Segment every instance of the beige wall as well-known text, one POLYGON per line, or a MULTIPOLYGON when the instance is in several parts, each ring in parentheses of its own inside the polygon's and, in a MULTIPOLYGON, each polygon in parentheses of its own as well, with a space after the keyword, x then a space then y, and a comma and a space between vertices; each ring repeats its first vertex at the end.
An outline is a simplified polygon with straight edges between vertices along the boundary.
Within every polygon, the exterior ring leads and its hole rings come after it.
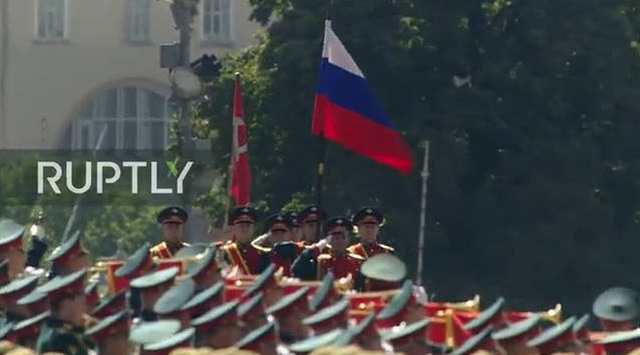
MULTIPOLYGON (((125 83, 131 83, 157 91, 166 95, 169 91, 166 69, 159 68, 159 45, 176 41, 178 36, 167 2, 151 0, 151 44, 142 46, 130 45, 126 40, 126 24, 127 0, 68 0, 68 43, 37 43, 36 38, 36 0, 2 0, 8 13, 8 22, 6 27, 0 15, 0 31, 8 28, 8 33, 0 33, 0 48, 2 35, 8 40, 8 46, 0 49, 0 81, 5 72, 5 86, 4 101, 0 97, 0 148, 21 149, 55 148, 81 107, 101 90, 125 83), (46 118, 46 128, 42 123, 46 118)), ((259 26, 249 21, 250 8, 247 0, 232 0, 233 15, 232 28, 234 43, 226 46, 203 45, 200 39, 200 24, 198 18, 194 26, 191 55, 193 60, 204 53, 214 53, 218 56, 229 51, 244 48, 253 42, 253 33, 259 26)))

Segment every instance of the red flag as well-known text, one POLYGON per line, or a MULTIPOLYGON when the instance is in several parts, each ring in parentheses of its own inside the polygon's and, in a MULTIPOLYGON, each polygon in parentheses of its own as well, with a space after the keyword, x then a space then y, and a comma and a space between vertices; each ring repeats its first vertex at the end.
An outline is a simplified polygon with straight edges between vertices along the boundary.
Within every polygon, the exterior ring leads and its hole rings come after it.
POLYGON ((232 158, 232 170, 231 195, 235 200, 237 206, 247 205, 250 201, 250 195, 251 175, 248 158, 247 131, 244 119, 243 107, 240 82, 238 75, 236 79, 234 94, 233 121, 233 135, 232 158))

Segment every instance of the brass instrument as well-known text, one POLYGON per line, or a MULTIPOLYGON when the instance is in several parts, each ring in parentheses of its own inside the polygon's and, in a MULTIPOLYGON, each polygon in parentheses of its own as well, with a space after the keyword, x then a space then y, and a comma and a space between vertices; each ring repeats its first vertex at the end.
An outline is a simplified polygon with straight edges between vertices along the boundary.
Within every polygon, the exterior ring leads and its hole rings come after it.
POLYGON ((448 302, 445 304, 447 309, 450 309, 458 311, 480 311, 480 296, 476 294, 472 299, 466 301, 458 302, 448 302))
POLYGON ((541 312, 537 313, 541 316, 541 318, 549 321, 555 324, 560 324, 562 320, 562 305, 558 303, 555 307, 546 311, 541 312))

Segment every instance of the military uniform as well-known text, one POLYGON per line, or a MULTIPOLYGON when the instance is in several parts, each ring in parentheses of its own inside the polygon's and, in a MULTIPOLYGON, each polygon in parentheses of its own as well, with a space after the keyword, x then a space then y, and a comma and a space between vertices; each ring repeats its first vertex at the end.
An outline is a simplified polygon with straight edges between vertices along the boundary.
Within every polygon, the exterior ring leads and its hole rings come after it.
POLYGON ((323 278, 328 272, 332 272, 337 278, 342 278, 351 275, 355 278, 360 271, 360 268, 365 259, 355 254, 342 254, 340 255, 333 253, 331 254, 321 254, 318 258, 318 279, 323 278))
POLYGON ((314 314, 304 319, 303 324, 312 328, 315 335, 319 335, 327 333, 338 328, 347 328, 349 324, 349 301, 345 298, 333 304, 318 311, 314 314))
MULTIPOLYGON (((71 355, 77 355, 88 354, 89 349, 93 348, 93 343, 84 335, 85 331, 84 327, 74 325, 52 314, 47 319, 41 329, 36 345, 36 349, 38 353, 51 352, 59 352, 71 355)), ((51 301, 60 298, 67 297, 79 294, 83 294, 84 289, 83 285, 83 281, 86 276, 86 269, 64 277, 56 277, 38 288, 38 291, 47 293, 51 301)))
POLYGON ((154 321, 158 319, 158 315, 153 311, 152 307, 156 303, 157 299, 148 299, 150 296, 148 291, 155 291, 170 288, 179 272, 178 267, 171 267, 171 268, 160 270, 137 278, 131 281, 131 287, 139 289, 142 304, 139 318, 144 321, 154 321))
POLYGON ((505 328, 492 332, 492 338, 509 354, 518 355, 531 353, 530 349, 526 346, 526 342, 527 342, 539 334, 541 329, 541 316, 538 314, 533 314, 527 318, 511 324, 505 328))
POLYGON ((189 278, 185 278, 165 292, 162 295, 154 304, 153 311, 158 315, 160 319, 177 319, 182 321, 184 327, 188 327, 190 319, 190 312, 182 308, 193 295, 195 291, 195 284, 193 280, 189 278))
POLYGON ((493 326, 499 328, 506 324, 506 320, 504 316, 503 309, 506 300, 500 296, 495 302, 484 310, 473 319, 464 325, 464 330, 465 330, 473 334, 477 334, 489 326, 493 326))
POLYGON ((49 315, 48 312, 45 312, 30 318, 26 319, 15 324, 7 336, 8 340, 12 341, 29 348, 35 348, 38 335, 42 326, 49 315))
POLYGON ((309 309, 308 304, 308 299, 309 287, 304 287, 282 298, 266 310, 267 313, 272 315, 277 321, 280 326, 279 330, 281 343, 290 344, 296 341, 304 339, 309 335, 300 319, 308 314, 309 309))
POLYGON ((637 320, 640 315, 640 305, 637 300, 640 299, 640 295, 636 291, 622 287, 613 287, 605 291, 598 296, 594 302, 592 308, 593 313, 598 317, 601 326, 604 331, 612 331, 631 330, 636 328, 637 320))
POLYGON ((225 348, 233 345, 239 340, 240 332, 238 323, 239 319, 238 312, 238 301, 232 301, 211 309, 201 316, 193 320, 192 324, 196 329, 196 345, 209 347, 215 349, 225 348))
POLYGON ((549 355, 560 352, 574 353, 577 349, 573 332, 573 324, 576 319, 572 317, 559 324, 546 329, 541 333, 526 343, 528 347, 537 349, 538 353, 541 355, 549 355))
POLYGON ((224 302, 223 296, 224 284, 219 282, 206 289, 201 291, 192 297, 192 298, 181 308, 189 313, 192 319, 199 317, 208 311, 220 305, 224 302))
MULTIPOLYGON (((270 262, 276 266, 276 269, 282 269, 283 273, 283 276, 289 276, 291 267, 293 263, 297 258, 305 249, 305 247, 295 242, 289 241, 282 241, 276 243, 269 251, 269 256, 270 262)), ((266 226, 268 233, 291 232, 293 225, 292 221, 285 215, 278 213, 267 218, 266 226)))
POLYGON ((65 240, 60 246, 53 250, 47 259, 51 265, 51 269, 48 277, 51 279, 56 276, 66 276, 80 270, 76 269, 80 266, 75 263, 71 264, 72 259, 88 254, 88 251, 84 247, 80 239, 80 232, 76 232, 65 240))
MULTIPOLYGON (((119 281, 116 279, 123 279, 125 285, 129 284, 129 281, 136 278, 144 275, 151 271, 155 268, 155 264, 151 255, 150 248, 152 246, 147 242, 132 254, 125 262, 125 263, 116 270, 113 278, 108 278, 109 286, 113 293, 117 289, 116 284, 119 281)), ((141 308, 140 291, 134 287, 130 287, 128 291, 129 305, 134 314, 134 318, 140 316, 141 308)))
MULTIPOLYGON (((244 242, 236 241, 235 236, 233 241, 221 246, 225 260, 229 265, 238 267, 240 272, 246 275, 253 275, 260 274, 270 263, 268 255, 270 249, 254 245, 249 241, 244 242)), ((249 223, 254 224, 257 218, 257 212, 252 207, 246 206, 235 208, 230 214, 230 224, 245 223, 249 223)))
POLYGON ((119 351, 127 352, 129 346, 127 337, 125 337, 129 329, 130 314, 126 309, 117 313, 115 313, 105 318, 86 331, 86 336, 91 338, 96 342, 98 349, 96 349, 99 354, 109 351, 102 348, 110 348, 111 353, 115 353, 114 344, 116 349, 120 349, 119 351))
POLYGON ((21 314, 16 313, 15 305, 17 305, 17 301, 27 295, 33 292, 37 285, 38 280, 38 276, 29 276, 19 279, 15 279, 10 283, 0 288, 0 296, 5 304, 4 306, 6 310, 0 321, 0 328, 9 324, 18 322, 28 318, 29 315, 21 313, 21 314))
MULTIPOLYGON (((377 242, 371 243, 366 243, 362 242, 353 245, 348 248, 349 252, 359 255, 365 259, 379 254, 388 253, 395 253, 394 248, 377 242)), ((355 214, 352 219, 353 225, 371 224, 382 225, 384 217, 380 211, 372 207, 364 207, 355 214)))
MULTIPOLYGON (((168 259, 173 258, 178 251, 184 247, 190 246, 188 245, 190 244, 180 241, 174 244, 163 241, 153 246, 150 250, 151 256, 155 259, 168 259)), ((188 216, 185 210, 179 207, 173 206, 164 209, 158 213, 157 220, 159 224, 172 223, 176 223, 183 224, 188 220, 188 216)))

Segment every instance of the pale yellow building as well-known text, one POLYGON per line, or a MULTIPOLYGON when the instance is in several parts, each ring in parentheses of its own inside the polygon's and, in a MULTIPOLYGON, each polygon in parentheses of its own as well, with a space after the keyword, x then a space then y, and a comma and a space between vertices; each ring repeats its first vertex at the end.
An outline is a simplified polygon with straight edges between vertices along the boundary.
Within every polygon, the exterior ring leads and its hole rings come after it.
MULTIPOLYGON (((147 0, 0 0, 0 149, 47 149, 64 147, 92 148, 106 123, 108 128, 102 147, 107 148, 136 149, 161 148, 167 144, 169 115, 168 102, 170 91, 167 69, 160 69, 160 45, 177 41, 178 36, 167 1, 147 0)), ((201 0, 193 31, 191 57, 193 61, 204 53, 221 55, 229 51, 239 50, 255 42, 253 35, 259 26, 249 21, 250 7, 247 0, 201 0)))

